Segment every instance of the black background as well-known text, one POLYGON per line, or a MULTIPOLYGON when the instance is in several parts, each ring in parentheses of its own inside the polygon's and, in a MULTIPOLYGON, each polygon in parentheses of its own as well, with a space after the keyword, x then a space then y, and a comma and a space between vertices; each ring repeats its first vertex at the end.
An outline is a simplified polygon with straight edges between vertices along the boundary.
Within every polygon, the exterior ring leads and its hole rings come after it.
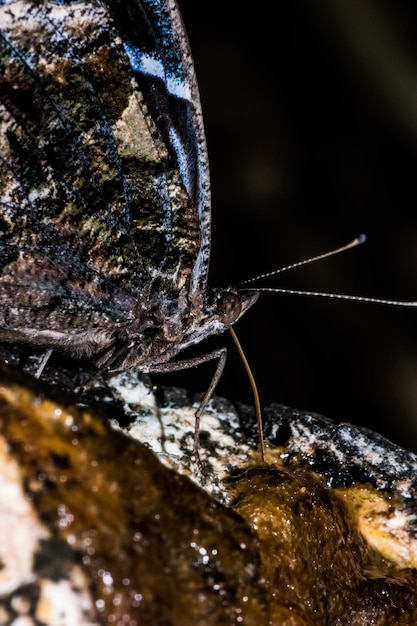
MULTIPOLYGON (((350 1, 265 2, 248 6, 241 2, 179 0, 194 57, 203 106, 211 170, 213 205, 213 231, 210 285, 226 286, 346 243, 362 232, 367 233, 367 243, 354 251, 268 280, 267 285, 417 301, 417 5, 412 2, 370 4, 350 1)), ((264 405, 275 401, 372 428, 410 450, 417 450, 417 310, 266 293, 235 327, 252 366, 264 405)), ((205 351, 216 345, 230 346, 228 363, 217 393, 235 400, 252 403, 250 387, 229 335, 206 342, 205 351)), ((213 367, 210 363, 196 372, 183 372, 172 378, 174 382, 201 390, 213 367)), ((167 384, 166 377, 155 382, 167 384)))

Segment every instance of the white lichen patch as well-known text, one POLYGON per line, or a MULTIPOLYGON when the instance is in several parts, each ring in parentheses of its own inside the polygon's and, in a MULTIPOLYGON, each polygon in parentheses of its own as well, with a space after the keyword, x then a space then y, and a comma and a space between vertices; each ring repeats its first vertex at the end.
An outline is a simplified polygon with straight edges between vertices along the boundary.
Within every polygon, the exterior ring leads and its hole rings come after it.
POLYGON ((410 527, 416 523, 415 516, 407 514, 405 510, 394 505, 385 494, 379 492, 367 486, 356 486, 348 489, 335 489, 336 493, 344 502, 353 515, 359 531, 371 547, 376 550, 385 558, 402 568, 410 567, 417 568, 417 540, 410 531, 410 527))
POLYGON ((132 411, 132 406, 136 407, 136 411, 140 410, 149 411, 157 410, 157 403, 152 389, 141 380, 136 372, 122 372, 111 377, 109 384, 115 396, 119 398, 126 406, 127 414, 130 415, 132 411))
POLYGON ((79 571, 73 573, 74 580, 62 580, 57 582, 44 579, 41 583, 41 591, 36 613, 36 618, 40 623, 55 626, 98 626, 96 622, 91 620, 92 606, 92 601, 88 591, 88 584, 84 575, 79 571), (82 584, 75 585, 76 580, 82 584))
POLYGON ((63 579, 53 582, 46 578, 41 578, 33 567, 42 542, 51 538, 50 532, 40 520, 34 508, 22 488, 22 476, 17 462, 10 454, 4 438, 0 436, 0 623, 15 626, 32 626, 41 623, 45 626, 98 626, 89 589, 89 582, 80 569, 75 566, 70 567, 63 579), (38 588, 40 594, 30 592, 31 584, 38 588))
POLYGON ((0 598, 6 596, 23 585, 28 584, 34 580, 33 565, 34 556, 40 540, 49 537, 49 532, 40 522, 35 511, 24 493, 22 488, 20 471, 17 463, 10 455, 4 438, 0 437, 0 561, 2 565, 0 572, 0 598))
MULTIPOLYGON (((197 402, 191 406, 185 403, 181 406, 171 405, 159 407, 151 388, 143 383, 135 372, 125 372, 110 379, 109 384, 114 393, 123 403, 124 412, 132 419, 130 424, 122 429, 125 434, 147 445, 160 459, 166 466, 188 476, 222 501, 228 501, 228 491, 222 487, 222 480, 236 467, 242 468, 253 459, 254 450, 246 441, 241 431, 237 415, 231 404, 224 402, 216 409, 217 399, 212 400, 200 419, 200 440, 197 458, 193 451, 196 419, 195 414, 199 406, 197 402)), ((112 425, 117 429, 121 429, 114 419, 112 425)))

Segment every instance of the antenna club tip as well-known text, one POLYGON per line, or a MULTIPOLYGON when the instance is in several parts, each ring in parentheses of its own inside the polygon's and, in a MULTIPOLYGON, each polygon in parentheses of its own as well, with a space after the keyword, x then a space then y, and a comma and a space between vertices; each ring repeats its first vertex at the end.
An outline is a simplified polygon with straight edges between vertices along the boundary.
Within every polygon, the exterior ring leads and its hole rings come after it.
POLYGON ((357 237, 357 241, 356 239, 358 245, 365 243, 366 239, 366 235, 362 233, 357 237))

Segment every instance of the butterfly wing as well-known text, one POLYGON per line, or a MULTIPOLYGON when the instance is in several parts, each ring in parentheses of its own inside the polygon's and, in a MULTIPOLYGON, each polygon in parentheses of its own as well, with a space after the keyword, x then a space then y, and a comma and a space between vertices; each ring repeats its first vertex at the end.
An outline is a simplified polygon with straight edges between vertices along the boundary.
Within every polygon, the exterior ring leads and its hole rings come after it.
POLYGON ((166 143, 175 154, 179 172, 198 215, 200 226, 200 248, 194 269, 191 285, 191 293, 205 294, 210 250, 210 183, 206 143, 198 87, 190 48, 179 10, 175 0, 163 2, 151 0, 131 4, 118 0, 109 2, 123 39, 123 45, 132 68, 141 74, 143 88, 148 106, 159 123, 166 143))
MULTIPOLYGON (((204 301, 209 250, 210 211, 206 151, 196 84, 188 45, 177 8, 173 0, 136 2, 36 2, 11 0, 0 6, 0 274, 0 340, 27 342, 92 354, 112 344, 115 332, 136 322, 140 335, 146 326, 158 327, 171 315, 186 315, 193 297, 204 301)), ((171 341, 176 341, 174 328, 171 341)))

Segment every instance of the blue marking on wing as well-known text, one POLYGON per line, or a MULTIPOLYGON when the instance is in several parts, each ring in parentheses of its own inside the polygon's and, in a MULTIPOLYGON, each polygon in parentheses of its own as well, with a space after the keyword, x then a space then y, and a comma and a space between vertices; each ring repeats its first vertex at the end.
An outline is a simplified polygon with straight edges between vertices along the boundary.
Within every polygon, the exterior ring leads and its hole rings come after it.
POLYGON ((140 73, 146 76, 151 76, 160 80, 164 83, 168 94, 181 99, 190 100, 191 94, 186 82, 179 77, 179 72, 172 74, 162 60, 138 48, 133 46, 127 42, 123 42, 123 45, 133 71, 140 73))

